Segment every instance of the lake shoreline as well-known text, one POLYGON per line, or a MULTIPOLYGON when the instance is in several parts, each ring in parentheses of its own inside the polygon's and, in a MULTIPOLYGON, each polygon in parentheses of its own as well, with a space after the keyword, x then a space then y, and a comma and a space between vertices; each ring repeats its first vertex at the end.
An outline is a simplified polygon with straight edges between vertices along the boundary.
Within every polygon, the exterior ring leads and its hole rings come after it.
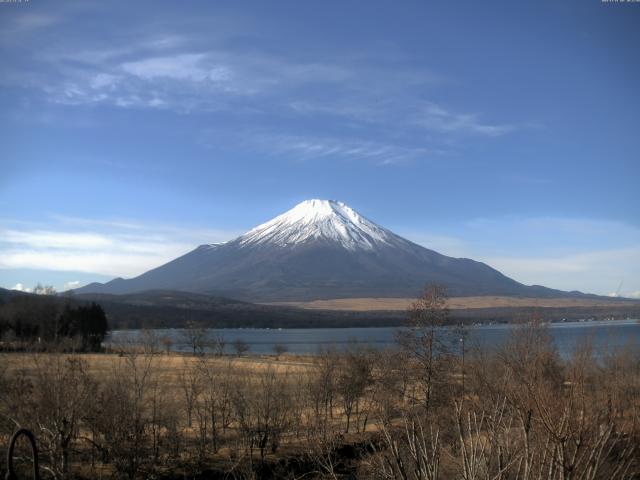
MULTIPOLYGON (((288 353, 303 355, 316 354, 319 350, 327 348, 343 349, 354 343, 371 346, 376 349, 392 348, 396 346, 397 331, 403 327, 355 327, 333 328, 241 328, 203 329, 205 338, 211 343, 222 339, 224 352, 231 354, 234 342, 239 340, 248 345, 250 353, 261 354, 268 354, 273 352, 277 345, 283 346, 288 353)), ((630 345, 640 348, 640 321, 636 319, 622 320, 589 320, 573 322, 561 322, 545 323, 561 354, 568 355, 575 350, 579 343, 591 339, 597 349, 621 348, 630 345)), ((153 340, 159 342, 164 341, 172 351, 188 351, 188 329, 170 328, 146 331, 142 330, 113 330, 105 341, 105 345, 128 344, 139 345, 148 340, 144 335, 151 335, 153 340)), ((458 339, 464 331, 470 345, 498 346, 504 343, 512 332, 525 323, 498 323, 489 325, 470 325, 460 330, 457 326, 453 325, 441 329, 448 342, 458 339)))

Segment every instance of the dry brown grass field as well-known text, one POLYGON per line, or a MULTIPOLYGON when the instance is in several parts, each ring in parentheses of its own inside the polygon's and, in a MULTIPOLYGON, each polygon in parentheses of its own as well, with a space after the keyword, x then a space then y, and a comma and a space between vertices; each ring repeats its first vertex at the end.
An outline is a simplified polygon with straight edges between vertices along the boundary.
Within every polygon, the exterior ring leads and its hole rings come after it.
MULTIPOLYGON (((618 299, 590 298, 535 298, 491 296, 473 296, 471 297, 451 297, 448 301, 449 308, 453 310, 462 309, 515 307, 555 307, 560 308, 573 307, 620 306, 637 306, 639 302, 631 300, 627 301, 618 299)), ((286 302, 270 303, 274 305, 282 305, 293 306, 306 309, 329 310, 374 311, 386 310, 391 311, 407 310, 416 298, 345 298, 343 299, 335 299, 317 300, 305 302, 286 302)))
MULTIPOLYGON (((119 369, 124 362, 128 361, 129 356, 118 353, 95 354, 89 353, 82 354, 5 352, 0 354, 5 373, 11 374, 18 370, 30 375, 43 365, 49 364, 53 361, 68 358, 81 358, 86 364, 88 373, 99 378, 104 377, 119 369)), ((211 368, 222 369, 231 365, 236 375, 255 374, 270 369, 280 374, 302 374, 307 373, 314 368, 313 357, 307 356, 285 354, 278 359, 273 355, 227 356, 221 357, 207 356, 206 361, 211 368)), ((153 356, 154 369, 160 376, 162 381, 165 386, 178 388, 178 378, 181 372, 194 367, 203 360, 203 356, 173 353, 158 353, 153 356)), ((141 353, 135 356, 135 362, 142 363, 146 357, 141 353)))

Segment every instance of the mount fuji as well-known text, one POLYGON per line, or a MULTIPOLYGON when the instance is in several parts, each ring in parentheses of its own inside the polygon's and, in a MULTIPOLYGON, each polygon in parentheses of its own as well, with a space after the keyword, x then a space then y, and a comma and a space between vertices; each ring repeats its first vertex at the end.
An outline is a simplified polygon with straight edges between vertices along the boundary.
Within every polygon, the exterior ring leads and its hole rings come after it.
POLYGON ((415 297, 428 282, 436 282, 446 286, 451 296, 499 295, 504 296, 555 297, 577 295, 538 286, 525 286, 483 263, 469 259, 448 257, 407 240, 365 218, 344 203, 331 200, 307 200, 281 215, 254 228, 238 238, 225 243, 202 245, 187 254, 134 278, 128 279, 118 278, 104 284, 93 283, 75 291, 79 293, 125 294, 149 290, 175 290, 232 297, 256 302, 305 301, 323 299, 365 297, 415 297))

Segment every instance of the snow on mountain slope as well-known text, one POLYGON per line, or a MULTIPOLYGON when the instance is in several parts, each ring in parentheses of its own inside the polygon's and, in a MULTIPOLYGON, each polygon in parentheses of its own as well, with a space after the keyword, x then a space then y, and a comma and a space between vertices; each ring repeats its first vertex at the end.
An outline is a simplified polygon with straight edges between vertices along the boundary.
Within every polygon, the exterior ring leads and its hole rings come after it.
POLYGON ((362 249, 371 250, 379 246, 388 246, 401 242, 401 238, 363 217, 344 203, 331 200, 322 200, 314 199, 302 202, 290 210, 263 224, 259 225, 240 237, 237 241, 242 245, 248 246, 267 245, 284 247, 318 240, 337 243, 348 250, 362 249))

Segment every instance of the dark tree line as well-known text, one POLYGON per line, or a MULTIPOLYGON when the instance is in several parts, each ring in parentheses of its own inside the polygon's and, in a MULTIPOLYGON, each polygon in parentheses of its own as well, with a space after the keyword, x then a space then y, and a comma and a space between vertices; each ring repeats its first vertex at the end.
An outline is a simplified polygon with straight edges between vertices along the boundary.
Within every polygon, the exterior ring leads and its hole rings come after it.
POLYGON ((24 343, 58 343, 68 339, 75 340, 73 348, 85 351, 98 351, 109 327, 105 313, 101 306, 93 302, 89 304, 78 304, 67 298, 64 299, 50 295, 20 295, 9 299, 4 304, 0 304, 0 337, 5 345, 15 342, 24 343))
POLYGON ((82 339, 82 345, 84 350, 96 351, 100 349, 103 340, 108 330, 108 325, 105 313, 100 305, 93 302, 87 306, 78 306, 74 308, 67 305, 60 317, 59 326, 59 335, 72 338, 78 336, 82 339))

